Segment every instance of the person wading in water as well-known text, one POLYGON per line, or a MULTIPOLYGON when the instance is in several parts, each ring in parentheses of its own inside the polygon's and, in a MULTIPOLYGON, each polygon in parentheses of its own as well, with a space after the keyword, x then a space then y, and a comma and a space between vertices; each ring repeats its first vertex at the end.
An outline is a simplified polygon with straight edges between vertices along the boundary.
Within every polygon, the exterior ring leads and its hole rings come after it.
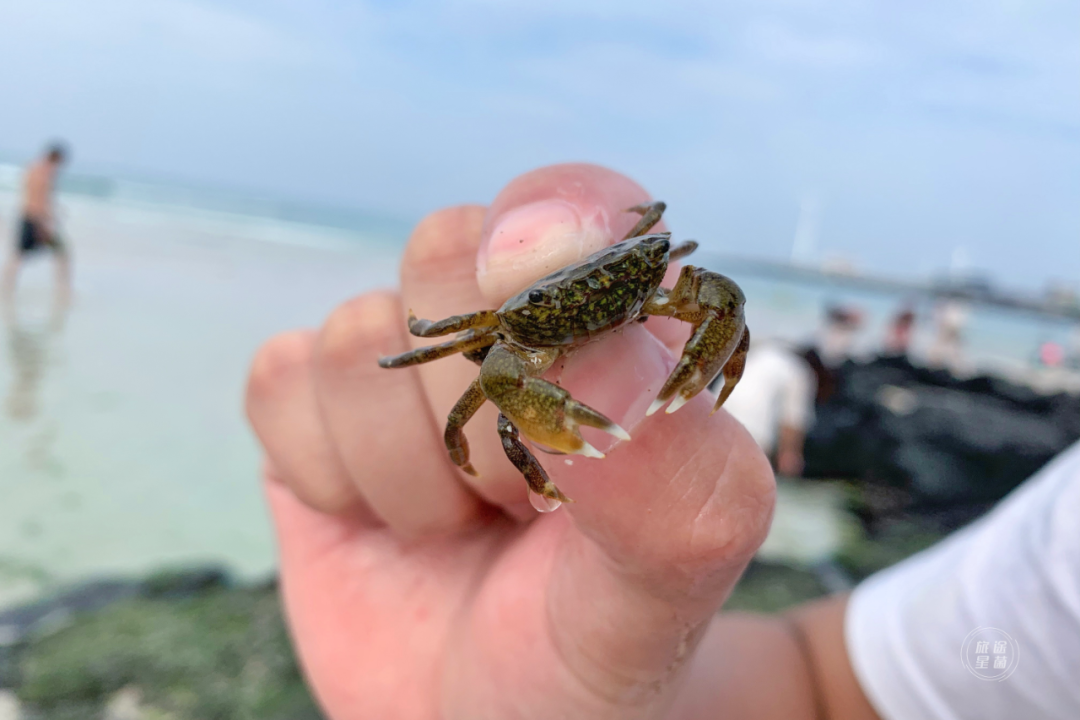
POLYGON ((54 143, 47 148, 45 154, 28 167, 25 175, 21 221, 16 226, 15 246, 4 269, 0 286, 0 294, 5 299, 13 298, 18 274, 24 257, 46 248, 52 252, 56 265, 57 298, 66 301, 70 294, 71 279, 69 253, 58 234, 52 200, 57 175, 67 156, 66 148, 62 144, 54 143))

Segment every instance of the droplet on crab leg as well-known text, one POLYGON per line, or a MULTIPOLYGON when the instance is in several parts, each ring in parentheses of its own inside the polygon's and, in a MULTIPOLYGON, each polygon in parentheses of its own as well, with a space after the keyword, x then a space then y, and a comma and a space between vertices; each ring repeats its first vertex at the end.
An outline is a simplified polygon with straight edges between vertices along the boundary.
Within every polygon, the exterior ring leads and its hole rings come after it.
POLYGON ((528 493, 530 503, 539 513, 548 513, 556 510, 563 504, 560 500, 546 497, 534 492, 530 489, 528 493))

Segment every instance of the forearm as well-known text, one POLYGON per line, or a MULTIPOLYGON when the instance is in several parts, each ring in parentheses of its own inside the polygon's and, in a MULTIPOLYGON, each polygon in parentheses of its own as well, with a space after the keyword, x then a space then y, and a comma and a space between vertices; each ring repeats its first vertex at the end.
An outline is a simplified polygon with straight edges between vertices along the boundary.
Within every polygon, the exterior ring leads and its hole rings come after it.
POLYGON ((783 475, 790 476, 801 476, 804 464, 803 453, 805 437, 805 432, 800 428, 786 424, 781 424, 779 433, 776 452, 776 463, 778 472, 783 475))
POLYGON ((740 613, 723 613, 717 616, 706 635, 692 665, 682 694, 671 715, 673 720, 878 720, 852 673, 843 640, 843 620, 847 597, 837 597, 801 606, 785 615, 771 616, 740 613))
POLYGON ((796 453, 800 456, 802 455, 805 442, 805 431, 801 428, 787 424, 781 424, 780 429, 777 447, 778 451, 783 452, 791 452, 796 453))
POLYGON ((810 673, 789 624, 784 617, 724 612, 715 618, 700 647, 689 670, 686 684, 670 717, 674 720, 811 720, 816 718, 810 673))

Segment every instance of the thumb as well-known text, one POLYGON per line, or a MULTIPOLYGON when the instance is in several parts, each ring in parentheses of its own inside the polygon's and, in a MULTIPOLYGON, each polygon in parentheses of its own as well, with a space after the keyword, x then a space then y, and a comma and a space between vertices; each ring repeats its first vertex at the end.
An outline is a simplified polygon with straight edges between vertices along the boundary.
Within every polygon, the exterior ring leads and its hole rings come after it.
MULTIPOLYGON (((502 561, 549 559, 544 601, 550 639, 563 663, 584 686, 617 706, 640 702, 642 708, 661 705, 712 614, 722 604, 767 532, 774 501, 773 475, 765 458, 743 427, 723 411, 711 415, 711 398, 697 397, 675 414, 644 415, 678 358, 647 329, 643 327, 635 324, 576 351, 566 362, 558 382, 571 394, 628 429, 633 440, 612 445, 603 435, 593 434, 589 441, 606 451, 606 459, 541 456, 541 460, 555 484, 576 502, 534 524, 521 546, 502 561)), ((562 165, 537 170, 511 183, 492 206, 478 259, 478 280, 489 301, 497 302, 542 276, 620 239, 638 218, 624 210, 648 198, 642 189, 627 178, 593 165, 562 165)), ((481 597, 475 608, 491 608, 481 597)))

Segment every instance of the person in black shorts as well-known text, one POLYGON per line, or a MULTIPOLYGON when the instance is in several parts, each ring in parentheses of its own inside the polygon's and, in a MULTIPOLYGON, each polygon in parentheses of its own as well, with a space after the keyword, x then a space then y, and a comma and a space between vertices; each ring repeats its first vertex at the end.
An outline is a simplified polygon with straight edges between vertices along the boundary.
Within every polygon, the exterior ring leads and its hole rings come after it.
POLYGON ((57 233, 52 201, 57 173, 68 155, 64 145, 57 143, 49 146, 43 156, 28 167, 25 176, 21 219, 17 226, 14 251, 6 264, 0 284, 0 295, 8 299, 13 296, 19 269, 23 258, 45 248, 52 251, 56 264, 58 297, 66 299, 70 292, 70 270, 68 254, 57 233))
POLYGON ((23 217, 19 236, 18 249, 19 254, 28 254, 40 249, 48 248, 56 252, 63 252, 63 246, 58 237, 49 233, 40 223, 28 217, 23 217))

